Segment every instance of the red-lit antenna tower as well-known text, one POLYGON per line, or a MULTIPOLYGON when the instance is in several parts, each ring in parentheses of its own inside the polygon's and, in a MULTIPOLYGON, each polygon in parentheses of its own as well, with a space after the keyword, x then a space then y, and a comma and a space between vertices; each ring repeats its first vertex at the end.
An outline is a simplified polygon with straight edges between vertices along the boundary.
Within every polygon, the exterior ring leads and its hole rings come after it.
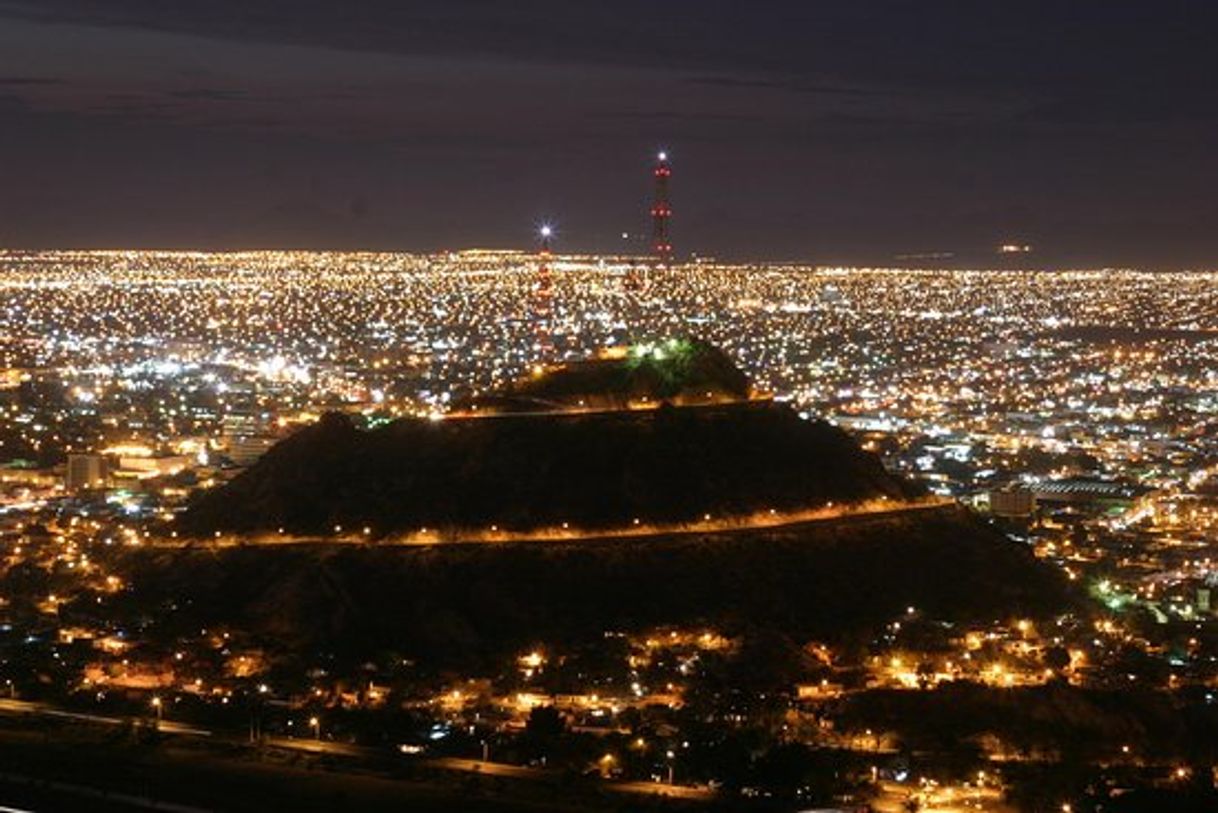
POLYGON ((553 283, 550 266, 551 256, 551 242, 553 235, 553 228, 547 224, 538 228, 538 267, 533 302, 533 313, 535 336, 535 349, 541 360, 548 360, 553 352, 553 345, 550 324, 552 316, 553 293, 553 283))
POLYGON ((667 152, 659 151, 654 170, 654 196, 651 211, 653 230, 652 249, 653 257, 658 265, 666 265, 671 261, 672 249, 669 234, 669 223, 672 213, 669 201, 669 179, 671 174, 667 152))

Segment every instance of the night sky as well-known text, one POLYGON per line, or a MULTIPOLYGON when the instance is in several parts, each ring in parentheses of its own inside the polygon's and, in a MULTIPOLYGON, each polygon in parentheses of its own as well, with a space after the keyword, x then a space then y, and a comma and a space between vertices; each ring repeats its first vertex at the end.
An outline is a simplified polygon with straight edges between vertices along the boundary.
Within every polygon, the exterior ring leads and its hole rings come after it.
POLYGON ((564 250, 618 250, 645 227, 651 156, 662 146, 672 153, 675 248, 734 258, 800 258, 820 262, 885 262, 900 254, 947 251, 984 260, 1000 242, 1031 242, 1038 263, 1218 267, 1218 3, 1114 0, 903 2, 720 0, 420 0, 206 0, 0 1, 0 247, 284 247, 413 249, 529 246, 533 225, 552 219, 564 250))

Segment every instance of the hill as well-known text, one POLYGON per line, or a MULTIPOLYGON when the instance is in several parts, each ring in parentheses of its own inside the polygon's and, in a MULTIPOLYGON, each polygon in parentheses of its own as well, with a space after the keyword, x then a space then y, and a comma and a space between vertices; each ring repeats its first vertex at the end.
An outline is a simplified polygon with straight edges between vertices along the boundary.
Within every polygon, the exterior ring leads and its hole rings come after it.
POLYGON ((429 421, 409 418, 366 431, 336 412, 283 441, 232 482, 202 495, 175 523, 180 537, 208 537, 219 531, 242 540, 279 530, 317 542, 152 548, 119 552, 131 618, 157 616, 171 634, 219 624, 247 631, 279 653, 320 652, 354 660, 390 650, 438 667, 490 664, 536 641, 593 640, 608 631, 705 624, 728 631, 773 628, 800 640, 870 635, 911 605, 956 622, 1051 615, 1074 603, 1062 576, 958 507, 903 502, 917 493, 834 425, 802 419, 786 405, 750 399, 747 381, 718 353, 690 344, 674 367, 667 351, 636 363, 624 358, 563 368, 504 391, 507 403, 531 403, 536 410, 429 421), (871 503, 891 505, 893 510, 769 527, 608 538, 613 531, 640 522, 660 527, 716 519, 871 503), (565 524, 585 532, 580 541, 474 541, 490 528, 527 534, 565 524), (600 392, 608 400, 665 395, 660 407, 580 412, 578 399, 600 392), (377 544, 378 539, 413 538, 424 526, 464 542, 433 545, 377 544), (694 407, 671 404, 693 381, 709 400, 694 407), (336 528, 357 531, 367 544, 326 542, 336 528))
POLYGON ((885 472, 878 458, 862 450, 844 432, 824 422, 802 420, 788 407, 767 402, 747 402, 715 406, 511 416, 433 421, 405 418, 369 431, 357 428, 347 416, 335 412, 276 445, 255 465, 225 485, 201 496, 177 521, 177 531, 188 536, 205 536, 217 532, 286 532, 299 535, 329 535, 336 528, 369 528, 372 537, 412 534, 423 528, 532 530, 563 525, 591 530, 628 526, 637 518, 646 523, 672 523, 774 510, 800 510, 886 498, 897 500, 913 495, 912 487, 885 472))

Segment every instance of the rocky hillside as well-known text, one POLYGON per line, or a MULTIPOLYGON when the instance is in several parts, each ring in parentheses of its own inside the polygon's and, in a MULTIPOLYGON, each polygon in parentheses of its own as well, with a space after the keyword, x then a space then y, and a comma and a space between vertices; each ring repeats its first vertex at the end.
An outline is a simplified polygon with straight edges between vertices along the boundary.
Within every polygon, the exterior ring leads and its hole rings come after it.
POLYGON ((911 487, 885 472, 880 461, 831 424, 802 420, 788 407, 763 401, 728 405, 580 414, 521 415, 435 421, 404 419, 369 431, 356 428, 344 414, 331 414, 273 447, 257 464, 227 484, 201 496, 178 520, 177 531, 186 535, 273 532, 281 528, 292 534, 329 535, 337 525, 347 530, 369 527, 373 537, 416 533, 420 528, 529 530, 561 526, 596 529, 626 526, 633 522, 668 523, 769 511, 910 497, 911 487))
POLYGON ((1026 547, 1011 543, 958 507, 942 507, 750 531, 577 542, 477 543, 417 546, 332 543, 170 548, 144 547, 124 551, 117 570, 132 588, 118 597, 112 611, 136 619, 155 616, 168 637, 217 624, 250 632, 274 652, 331 652, 345 659, 365 658, 378 651, 397 651, 435 665, 490 663, 536 641, 592 640, 607 630, 639 630, 661 625, 711 625, 729 632, 755 628, 780 630, 798 640, 832 640, 873 633, 910 606, 956 622, 1058 614, 1073 603, 1061 572, 1036 560, 1026 547))

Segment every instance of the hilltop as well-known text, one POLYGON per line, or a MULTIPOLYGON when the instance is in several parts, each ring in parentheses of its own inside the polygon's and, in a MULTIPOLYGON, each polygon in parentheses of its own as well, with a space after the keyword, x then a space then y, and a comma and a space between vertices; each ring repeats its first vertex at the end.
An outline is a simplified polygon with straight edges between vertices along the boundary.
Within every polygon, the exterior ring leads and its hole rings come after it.
POLYGON ((748 378, 723 351, 701 340, 688 338, 642 343, 629 347, 608 348, 592 358, 549 367, 538 366, 533 374, 496 391, 462 399, 455 405, 454 412, 461 414, 485 413, 622 409, 667 403, 678 406, 732 403, 749 400, 755 394, 748 378))

